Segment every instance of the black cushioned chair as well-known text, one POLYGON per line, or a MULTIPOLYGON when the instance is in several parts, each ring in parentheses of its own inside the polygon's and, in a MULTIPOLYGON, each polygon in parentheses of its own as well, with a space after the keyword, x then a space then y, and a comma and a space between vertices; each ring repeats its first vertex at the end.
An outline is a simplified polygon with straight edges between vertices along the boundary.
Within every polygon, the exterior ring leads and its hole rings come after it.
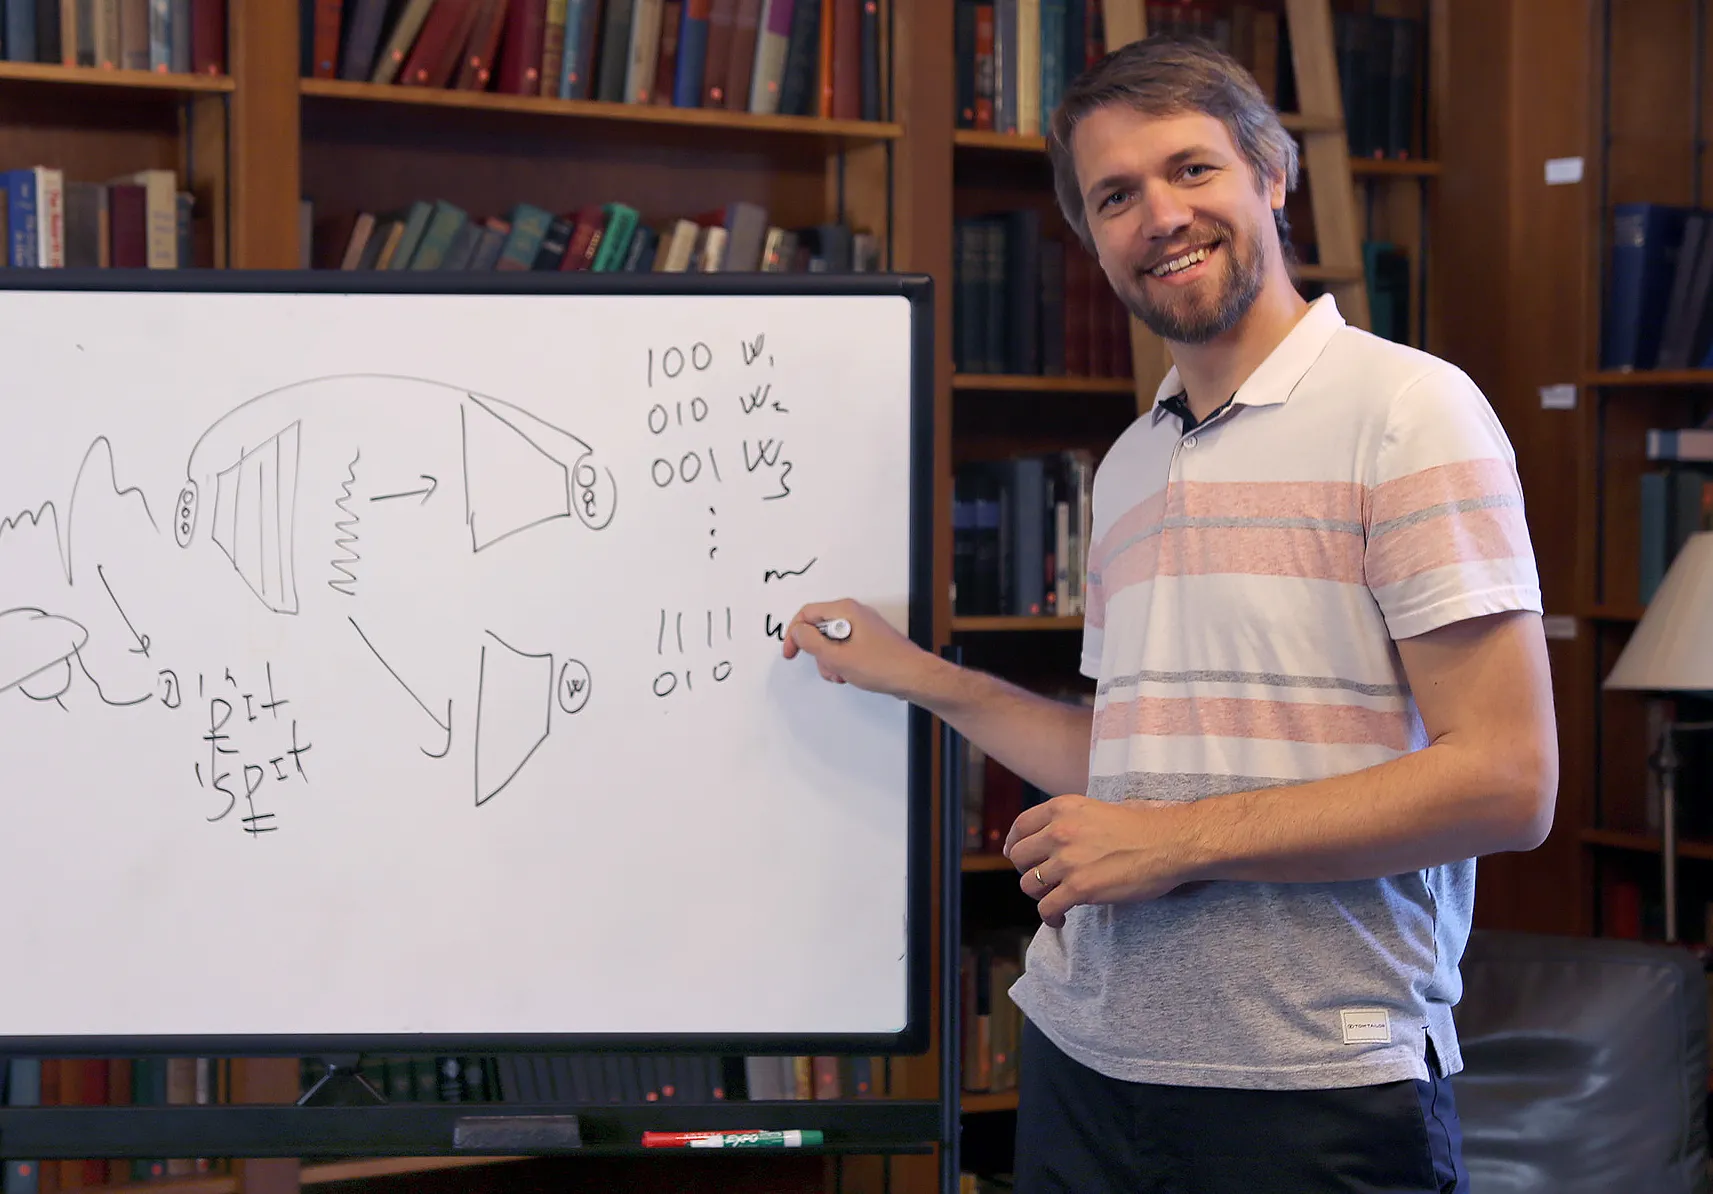
POLYGON ((1465 993, 1455 1012, 1466 1069, 1454 1079, 1472 1194, 1702 1194, 1709 1190, 1706 1115, 1708 1072, 1708 1000, 1702 964, 1686 949, 1632 942, 1477 930, 1472 934, 1462 965, 1465 993))

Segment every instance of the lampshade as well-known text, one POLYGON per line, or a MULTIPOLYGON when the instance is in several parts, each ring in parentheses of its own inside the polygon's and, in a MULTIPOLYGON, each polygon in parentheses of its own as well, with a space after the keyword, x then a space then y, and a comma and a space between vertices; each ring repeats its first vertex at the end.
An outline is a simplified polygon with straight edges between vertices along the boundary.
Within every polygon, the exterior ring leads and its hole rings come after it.
POLYGON ((1713 530, 1694 533, 1676 555, 1659 588, 1605 683, 1605 688, 1663 692, 1713 690, 1713 530))

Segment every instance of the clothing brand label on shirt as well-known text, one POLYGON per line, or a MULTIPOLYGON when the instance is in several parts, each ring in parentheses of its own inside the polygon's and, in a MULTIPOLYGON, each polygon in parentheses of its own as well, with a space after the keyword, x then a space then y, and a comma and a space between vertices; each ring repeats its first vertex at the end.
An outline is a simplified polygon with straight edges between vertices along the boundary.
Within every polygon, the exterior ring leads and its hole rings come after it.
POLYGON ((1340 1012, 1345 1044, 1374 1043, 1388 1043, 1392 1040, 1388 1012, 1384 1009, 1347 1009, 1340 1012))

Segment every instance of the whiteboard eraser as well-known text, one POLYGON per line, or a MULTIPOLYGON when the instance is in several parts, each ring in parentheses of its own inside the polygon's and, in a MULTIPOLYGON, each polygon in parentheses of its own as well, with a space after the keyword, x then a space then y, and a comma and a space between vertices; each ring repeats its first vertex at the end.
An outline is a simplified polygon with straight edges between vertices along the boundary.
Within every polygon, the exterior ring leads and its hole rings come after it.
POLYGON ((456 1150, 525 1153, 536 1151, 577 1149, 582 1146, 579 1117, 575 1115, 485 1115, 458 1118, 454 1123, 453 1146, 456 1150))

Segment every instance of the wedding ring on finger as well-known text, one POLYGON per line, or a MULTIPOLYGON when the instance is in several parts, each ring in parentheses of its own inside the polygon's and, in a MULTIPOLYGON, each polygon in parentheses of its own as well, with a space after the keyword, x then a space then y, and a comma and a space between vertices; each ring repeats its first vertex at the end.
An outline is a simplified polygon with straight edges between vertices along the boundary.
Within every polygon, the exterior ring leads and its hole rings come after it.
POLYGON ((1046 882, 1040 871, 1039 866, 1033 868, 1034 876, 1038 883, 1043 889, 1047 886, 1046 882))

